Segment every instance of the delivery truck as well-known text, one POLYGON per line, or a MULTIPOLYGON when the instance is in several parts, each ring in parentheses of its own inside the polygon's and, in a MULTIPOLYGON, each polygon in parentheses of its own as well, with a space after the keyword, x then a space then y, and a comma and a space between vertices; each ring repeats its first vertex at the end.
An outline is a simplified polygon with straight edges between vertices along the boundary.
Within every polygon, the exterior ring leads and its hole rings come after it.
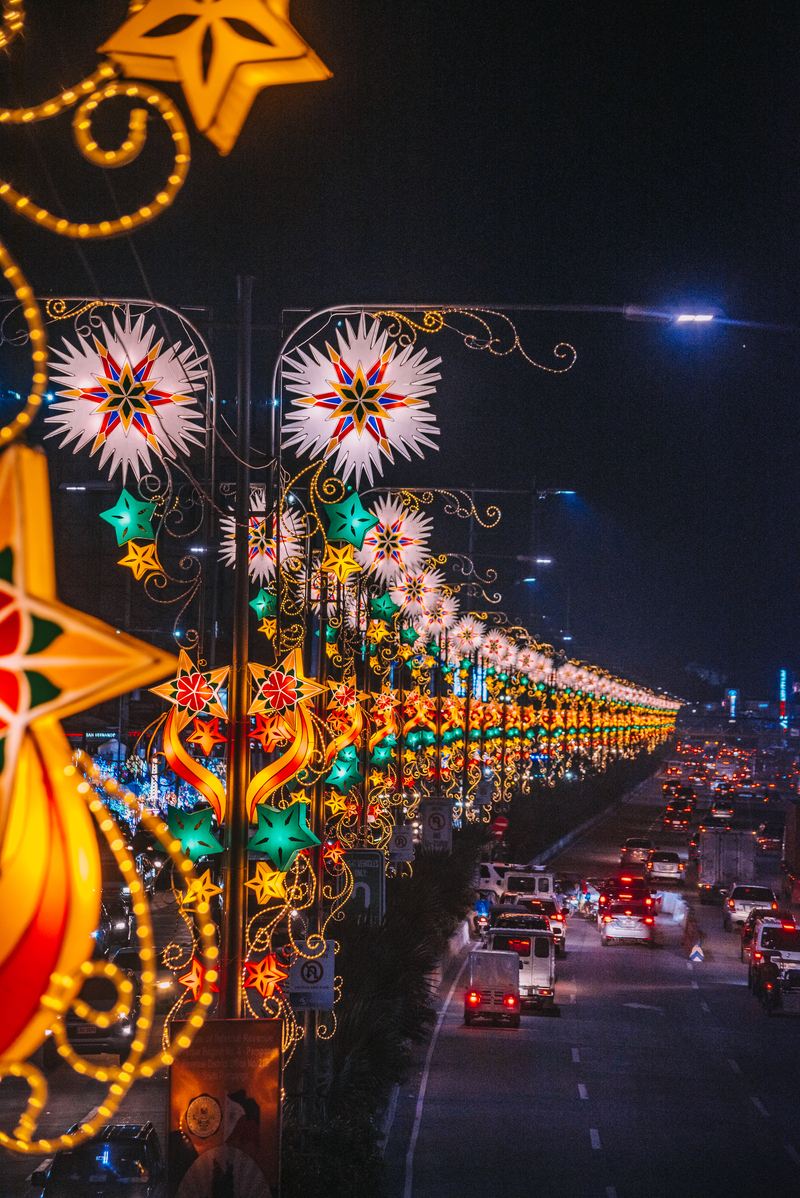
POLYGON ((496 1022, 507 1022, 513 1027, 520 1027, 520 966, 518 953, 510 951, 474 950, 469 954, 467 987, 464 993, 464 1023, 469 1027, 477 1018, 484 1018, 496 1022))
POLYGON ((700 900, 704 902, 728 890, 736 883, 746 884, 754 881, 756 868, 757 833, 754 829, 733 827, 729 825, 713 826, 700 825, 697 835, 697 881, 700 900))

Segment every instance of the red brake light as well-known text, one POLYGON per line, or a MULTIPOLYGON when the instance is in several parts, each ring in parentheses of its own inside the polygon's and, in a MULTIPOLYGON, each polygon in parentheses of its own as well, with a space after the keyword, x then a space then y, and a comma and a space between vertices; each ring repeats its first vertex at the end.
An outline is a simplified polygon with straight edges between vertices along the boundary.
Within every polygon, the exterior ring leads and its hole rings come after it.
POLYGON ((472 991, 467 993, 466 1000, 469 1005, 477 1005, 480 1001, 480 996, 478 992, 472 991))
POLYGON ((599 896, 599 905, 605 905, 607 902, 607 897, 604 893, 599 896))
POLYGON ((603 918, 603 923, 609 924, 608 923, 612 922, 612 916, 606 914, 603 918))
POLYGON ((774 901, 771 905, 771 909, 773 910, 777 910, 778 908, 778 904, 774 901))
POLYGON ((727 904, 730 909, 734 909, 735 903, 733 899, 727 899, 727 904))
POLYGON ((752 958, 756 961, 760 961, 763 960, 763 952, 755 951, 752 958))
POLYGON ((794 922, 782 922, 781 926, 782 930, 791 931, 796 930, 796 926, 794 922))
POLYGON ((630 893, 624 892, 626 893, 620 893, 618 897, 622 901, 628 900, 629 902, 634 896, 630 893))
POLYGON ((634 880, 632 876, 622 875, 624 876, 620 876, 620 882, 624 883, 628 883, 634 880))
POLYGON ((650 916, 646 916, 645 918, 644 916, 644 923, 647 925, 653 925, 654 923, 654 918, 650 916))
POLYGON ((631 916, 633 913, 631 909, 625 909, 625 910, 624 914, 627 916, 631 916))
POLYGON ((516 1007, 517 1003, 517 997, 513 994, 508 994, 504 996, 504 1005, 507 1007, 512 1008, 516 1007))
POLYGON ((650 897, 646 897, 644 901, 646 906, 652 906, 653 904, 653 899, 650 897))

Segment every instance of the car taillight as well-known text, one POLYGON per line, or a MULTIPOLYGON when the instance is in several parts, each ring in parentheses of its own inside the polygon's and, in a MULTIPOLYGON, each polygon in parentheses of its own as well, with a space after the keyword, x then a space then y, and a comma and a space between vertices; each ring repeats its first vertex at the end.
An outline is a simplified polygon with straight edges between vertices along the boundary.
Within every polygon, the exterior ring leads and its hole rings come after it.
POLYGON ((549 916, 551 922, 555 921, 556 922, 563 922, 564 916, 560 914, 554 914, 549 916))
POLYGON ((782 922, 781 926, 782 930, 792 931, 796 929, 796 926, 794 922, 782 922))
POLYGON ((652 906, 654 901, 651 897, 647 897, 644 901, 646 906, 652 906))
POLYGON ((679 871, 684 871, 685 869, 685 864, 683 863, 679 863, 679 871))
POLYGON ((645 918, 644 916, 644 923, 647 925, 653 925, 654 923, 654 918, 650 916, 646 916, 645 918))
POLYGON ((478 992, 472 991, 467 993, 466 1000, 469 1005, 478 1005, 480 1001, 480 996, 478 992))
POLYGON ((625 909, 624 914, 627 916, 631 916, 633 913, 631 909, 625 909))
POLYGON ((763 960, 763 952, 756 951, 753 955, 754 961, 759 961, 763 960))
POLYGON ((735 907, 735 903, 733 899, 727 899, 727 904, 730 909, 732 909, 735 907))
POLYGON ((602 922, 606 924, 612 922, 612 916, 608 915, 605 915, 602 922))
POLYGON ((765 984, 765 989, 769 991, 773 990, 773 984, 769 982, 765 984))
POLYGON ((774 901, 771 905, 771 909, 773 910, 777 910, 778 908, 778 904, 774 901))
POLYGON ((517 997, 513 994, 508 994, 504 996, 504 1005, 509 1008, 513 1008, 517 1006, 518 1001, 517 997))
POLYGON ((600 906, 601 905, 605 905, 607 902, 607 896, 603 894, 601 894, 598 901, 600 906))

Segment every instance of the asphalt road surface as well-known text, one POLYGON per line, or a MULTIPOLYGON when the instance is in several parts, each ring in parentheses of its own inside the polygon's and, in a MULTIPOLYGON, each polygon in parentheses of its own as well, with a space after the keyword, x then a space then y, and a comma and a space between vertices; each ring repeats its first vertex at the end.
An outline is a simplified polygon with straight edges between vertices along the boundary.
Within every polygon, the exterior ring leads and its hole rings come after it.
MULTIPOLYGON (((652 948, 633 945, 601 946, 594 924, 573 916, 569 923, 567 958, 558 962, 557 997, 559 1016, 524 1015, 520 1030, 463 1024, 463 988, 457 981, 424 1071, 401 1091, 389 1140, 388 1158, 393 1198, 527 1198, 548 1193, 571 1198, 753 1198, 757 1195, 800 1193, 800 1016, 767 1017, 746 987, 746 967, 739 962, 739 936, 722 933, 720 907, 697 905, 690 889, 689 898, 705 936, 706 961, 691 966, 679 941, 652 948)), ((652 779, 552 863, 560 872, 602 877, 618 868, 618 848, 625 836, 648 833, 660 847, 685 849, 686 839, 663 834, 654 819, 661 804, 660 783, 652 779)), ((775 859, 763 864, 763 877, 776 876, 775 859)))

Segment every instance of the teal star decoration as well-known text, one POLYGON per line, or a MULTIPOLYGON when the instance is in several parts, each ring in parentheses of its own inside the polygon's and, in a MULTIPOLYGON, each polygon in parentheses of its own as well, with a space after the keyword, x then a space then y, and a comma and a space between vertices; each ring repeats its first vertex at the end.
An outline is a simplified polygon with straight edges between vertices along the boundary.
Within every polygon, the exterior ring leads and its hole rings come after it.
POLYGON ((298 801, 281 810, 262 803, 257 808, 258 827, 248 842, 248 849, 265 855, 274 868, 281 872, 288 872, 301 850, 320 845, 320 841, 308 826, 306 816, 308 808, 305 803, 298 801))
POLYGON ((166 822, 172 835, 180 841, 182 852, 194 862, 202 857, 220 853, 224 850, 210 828, 214 813, 211 808, 202 808, 192 812, 184 812, 172 807, 167 812, 166 822))
POLYGON ((399 605, 394 602, 389 594, 385 593, 370 600, 370 608, 371 614, 374 618, 390 622, 396 613, 400 610, 399 605))
POLYGON ((100 518, 109 523, 114 529, 119 547, 132 539, 154 540, 152 520, 156 507, 156 503, 137 500, 127 489, 123 488, 115 506, 100 513, 100 518))
POLYGON ((357 492, 353 491, 345 499, 338 503, 325 505, 328 527, 328 541, 351 543, 356 549, 362 549, 365 535, 380 522, 378 518, 365 509, 357 492))
POLYGON ((413 627, 410 626, 402 630, 400 638, 403 643, 413 646, 418 639, 419 635, 413 627))
POLYGON ((276 617, 277 613, 277 596, 263 588, 261 588, 255 598, 250 601, 249 605, 255 612, 259 619, 270 618, 276 617))
POLYGON ((387 743, 389 739, 394 740, 394 738, 387 738, 387 740, 377 745, 373 751, 370 760, 370 764, 377 767, 380 767, 391 763, 393 755, 393 746, 387 743))
POLYGON ((329 773, 323 781, 342 794, 346 794, 350 788, 362 780, 362 775, 358 764, 357 757, 346 756, 341 752, 334 762, 329 773))

